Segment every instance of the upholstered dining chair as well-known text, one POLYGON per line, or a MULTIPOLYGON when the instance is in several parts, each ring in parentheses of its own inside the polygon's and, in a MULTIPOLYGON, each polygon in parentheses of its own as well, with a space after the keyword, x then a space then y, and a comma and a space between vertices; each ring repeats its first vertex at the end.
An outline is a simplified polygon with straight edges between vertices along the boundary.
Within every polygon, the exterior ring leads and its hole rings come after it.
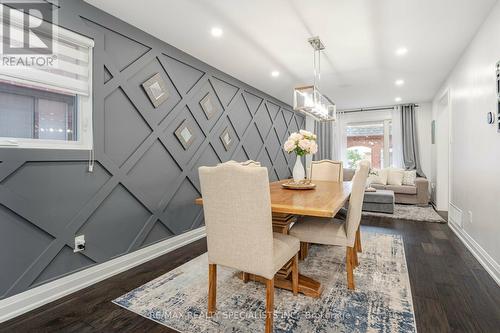
POLYGON ((300 244, 297 238, 282 234, 273 233, 269 183, 267 169, 251 162, 244 165, 236 162, 222 163, 215 167, 200 167, 199 172, 207 237, 209 269, 208 300, 208 315, 213 315, 216 310, 216 280, 217 264, 242 271, 245 283, 249 273, 263 277, 266 281, 266 332, 272 332, 273 324, 274 300, 274 275, 287 263, 292 259, 292 289, 295 296, 298 292, 298 253, 300 244))
POLYGON ((316 218, 304 219, 297 223, 290 229, 289 234, 296 237, 302 242, 329 245, 346 246, 346 264, 348 287, 350 289, 355 289, 353 270, 358 264, 357 251, 361 252, 360 234, 359 229, 361 218, 362 206, 364 195, 366 182, 369 171, 369 162, 362 161, 352 180, 352 189, 345 223, 338 221, 338 223, 331 223, 331 219, 318 219, 316 218))
POLYGON ((310 168, 310 180, 326 181, 343 182, 343 165, 342 161, 324 160, 318 161, 312 161, 310 168))

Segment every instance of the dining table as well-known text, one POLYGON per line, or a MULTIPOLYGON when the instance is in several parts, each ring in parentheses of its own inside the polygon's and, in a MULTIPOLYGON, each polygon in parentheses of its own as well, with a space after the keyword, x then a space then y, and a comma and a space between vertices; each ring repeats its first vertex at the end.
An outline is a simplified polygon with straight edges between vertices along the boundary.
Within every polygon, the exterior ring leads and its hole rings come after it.
MULTIPOLYGON (((300 218, 306 216, 324 218, 333 218, 337 213, 345 204, 351 194, 352 186, 351 182, 313 181, 316 186, 312 189, 294 189, 284 188, 282 184, 290 182, 290 179, 270 182, 270 192, 272 216, 272 231, 287 234, 294 223, 300 223, 300 218)), ((322 287, 320 282, 299 272, 299 292, 307 296, 316 298, 321 296, 322 287)), ((292 291, 291 270, 292 272, 292 259, 275 275, 274 282, 275 287, 292 291)), ((259 276, 241 272, 240 277, 245 280, 249 280, 261 282, 265 282, 265 279, 259 276)), ((301 243, 299 258, 303 260, 306 258, 308 250, 308 243, 301 243)), ((195 201, 196 204, 203 205, 203 199, 198 197, 195 201)))

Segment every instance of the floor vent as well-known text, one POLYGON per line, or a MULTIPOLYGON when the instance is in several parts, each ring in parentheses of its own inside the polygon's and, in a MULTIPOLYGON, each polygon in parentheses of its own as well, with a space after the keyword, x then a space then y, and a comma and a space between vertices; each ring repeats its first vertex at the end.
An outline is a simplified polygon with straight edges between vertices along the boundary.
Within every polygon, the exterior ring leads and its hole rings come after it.
POLYGON ((462 210, 460 209, 455 205, 451 203, 450 202, 449 211, 449 217, 448 217, 450 222, 460 227, 461 228, 463 227, 462 218, 462 210))

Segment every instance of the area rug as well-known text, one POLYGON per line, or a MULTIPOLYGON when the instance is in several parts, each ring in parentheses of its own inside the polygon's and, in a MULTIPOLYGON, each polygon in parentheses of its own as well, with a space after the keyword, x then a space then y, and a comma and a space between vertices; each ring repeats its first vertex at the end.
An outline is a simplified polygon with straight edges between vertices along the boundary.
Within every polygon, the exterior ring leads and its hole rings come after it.
MULTIPOLYGON (((274 332, 416 332, 411 292, 402 238, 397 235, 388 235, 365 232, 362 236, 363 252, 359 254, 359 265, 355 272, 356 291, 347 290, 345 267, 345 248, 329 246, 311 246, 308 257, 300 263, 300 272, 321 282, 324 288, 321 297, 316 299, 302 295, 294 296, 290 291, 275 289, 275 309, 274 332)), ((152 281, 116 299, 114 303, 149 319, 181 332, 263 332, 265 325, 265 285, 255 282, 243 283, 237 276, 236 271, 218 266, 217 276, 217 314, 212 317, 206 317, 207 304, 208 263, 206 253, 152 281)))
POLYGON ((394 214, 381 213, 373 212, 363 212, 363 215, 370 216, 381 216, 396 219, 415 221, 424 222, 445 223, 446 221, 434 210, 432 206, 425 207, 421 207, 413 205, 409 205, 395 204, 394 214))

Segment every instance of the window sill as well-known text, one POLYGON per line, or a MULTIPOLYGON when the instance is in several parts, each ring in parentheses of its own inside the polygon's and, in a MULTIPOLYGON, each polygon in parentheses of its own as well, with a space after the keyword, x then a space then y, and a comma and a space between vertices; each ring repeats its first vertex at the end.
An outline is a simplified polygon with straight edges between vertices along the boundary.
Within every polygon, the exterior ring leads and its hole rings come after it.
POLYGON ((4 139, 0 139, 0 149, 4 148, 9 149, 35 149, 58 150, 92 150, 92 143, 76 142, 63 142, 55 140, 40 140, 4 139))

